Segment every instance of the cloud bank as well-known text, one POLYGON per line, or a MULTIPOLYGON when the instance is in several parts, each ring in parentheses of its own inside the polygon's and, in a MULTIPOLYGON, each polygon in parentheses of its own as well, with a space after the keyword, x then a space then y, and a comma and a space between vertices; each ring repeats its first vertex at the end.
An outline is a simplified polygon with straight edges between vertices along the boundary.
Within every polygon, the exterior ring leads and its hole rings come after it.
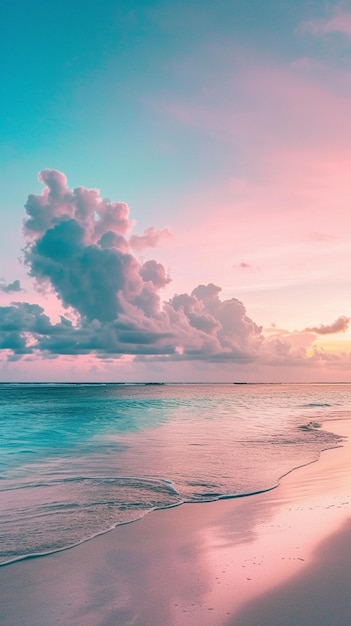
MULTIPOLYGON (((189 293, 175 294, 168 302, 161 299, 162 290, 172 281, 162 264, 153 259, 141 261, 132 251, 156 246, 161 238, 171 236, 168 230, 159 231, 151 226, 141 235, 132 234, 134 224, 126 204, 102 198, 98 190, 81 187, 70 190, 65 175, 59 171, 46 169, 39 173, 39 180, 44 184, 43 193, 29 196, 26 204, 24 260, 29 274, 40 289, 44 287, 53 291, 67 312, 54 324, 41 306, 24 302, 15 302, 0 308, 0 347, 11 361, 30 355, 53 358, 63 355, 93 355, 105 359, 117 358, 122 355, 131 355, 140 359, 156 358, 160 360, 201 360, 215 362, 282 364, 297 363, 306 358, 306 346, 310 345, 316 335, 345 331, 350 319, 342 316, 332 325, 306 328, 298 339, 290 340, 289 334, 264 337, 262 330, 248 315, 242 302, 235 298, 220 300, 221 288, 212 283, 198 285, 189 293)), ((19 280, 0 288, 7 293, 20 291, 19 280)), ((315 351, 313 358, 316 362, 327 357, 315 351)))
POLYGON ((53 325, 41 306, 17 302, 0 310, 0 346, 12 352, 12 359, 33 352, 51 356, 66 354, 96 354, 102 358, 125 354, 136 355, 163 355, 171 358, 194 359, 233 359, 247 361, 254 358, 263 340, 262 329, 247 316, 244 305, 235 298, 223 301, 219 297, 222 288, 212 284, 198 286, 189 294, 178 294, 166 303, 161 300, 162 289, 172 281, 162 264, 152 259, 141 262, 132 251, 156 246, 162 238, 171 236, 168 230, 159 231, 152 227, 145 230, 142 236, 131 234, 135 222, 130 219, 128 205, 101 198, 98 190, 81 187, 71 190, 63 173, 49 169, 41 171, 38 178, 44 185, 43 193, 29 196, 25 208, 24 231, 27 241, 24 251, 24 259, 29 274, 40 288, 44 286, 52 290, 69 313, 53 325))

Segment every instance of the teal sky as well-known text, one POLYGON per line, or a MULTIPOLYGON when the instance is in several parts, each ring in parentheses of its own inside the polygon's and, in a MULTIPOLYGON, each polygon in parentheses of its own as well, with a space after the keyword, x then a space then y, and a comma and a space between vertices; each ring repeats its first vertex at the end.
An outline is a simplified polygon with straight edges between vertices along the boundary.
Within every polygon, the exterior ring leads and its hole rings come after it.
POLYGON ((7 173, 11 182, 20 168, 24 196, 32 187, 34 174, 45 165, 68 171, 74 183, 83 177, 85 184, 102 186, 107 194, 120 193, 139 198, 135 188, 142 187, 142 198, 159 191, 159 186, 174 190, 184 185, 196 186, 210 172, 219 175, 233 168, 233 149, 230 162, 222 145, 194 130, 181 128, 162 111, 162 105, 171 101, 192 101, 211 100, 211 89, 216 86, 219 74, 235 72, 246 60, 278 57, 283 61, 306 55, 311 50, 321 58, 326 52, 324 42, 310 42, 295 33, 300 24, 320 13, 320 2, 297 2, 232 0, 191 2, 138 2, 109 0, 82 3, 64 0, 59 3, 17 1, 1 5, 2 34, 1 38, 2 80, 1 150, 7 173))

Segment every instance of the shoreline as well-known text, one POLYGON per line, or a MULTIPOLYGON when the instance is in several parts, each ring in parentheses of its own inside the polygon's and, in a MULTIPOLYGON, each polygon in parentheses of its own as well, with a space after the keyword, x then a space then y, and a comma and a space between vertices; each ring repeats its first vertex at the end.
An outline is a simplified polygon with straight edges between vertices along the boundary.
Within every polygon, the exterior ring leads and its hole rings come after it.
MULTIPOLYGON (((333 424, 333 432, 350 438, 339 446, 323 451, 317 460, 293 470, 284 476, 278 486, 266 491, 245 497, 226 498, 215 501, 190 504, 156 510, 136 521, 124 524, 73 547, 44 556, 32 557, 9 563, 0 568, 0 621, 5 626, 50 626, 54 624, 104 626, 128 625, 139 626, 194 626, 199 623, 205 626, 257 625, 250 612, 269 598, 273 604, 274 589, 287 588, 317 561, 316 550, 323 541, 335 540, 335 531, 341 529, 340 536, 345 537, 343 527, 351 515, 351 419, 324 421, 333 424)), ((280 620, 278 624, 315 623, 306 616, 305 621, 286 621, 280 620)), ((277 623, 277 617, 270 619, 269 614, 266 621, 259 624, 277 623)))
MULTIPOLYGON (((174 508, 186 505, 201 505, 228 500, 243 499, 268 493, 278 488, 283 480, 292 473, 319 461, 324 452, 342 447, 346 438, 341 434, 340 443, 320 450, 317 457, 300 465, 294 466, 278 477, 277 482, 271 486, 253 491, 233 494, 224 494, 212 498, 200 500, 184 500, 176 503, 154 508, 147 510, 139 517, 125 521, 119 522, 109 528, 100 531, 75 543, 43 552, 30 553, 16 556, 6 561, 0 561, 0 568, 8 566, 23 561, 46 557, 62 552, 76 548, 99 537, 112 532, 122 526, 136 523, 148 515, 159 511, 163 511, 174 508)), ((314 427, 324 430, 324 424, 329 422, 333 424, 337 421, 347 421, 351 418, 340 418, 340 420, 335 420, 327 419, 320 423, 314 427)), ((304 430, 308 430, 308 425, 300 427, 304 430)), ((255 383, 237 383, 240 384, 257 384, 255 383)), ((91 384, 101 384, 99 383, 88 383, 91 384)), ((257 383, 261 385, 267 383, 257 383)), ((350 429, 350 439, 351 437, 351 427, 350 429)))

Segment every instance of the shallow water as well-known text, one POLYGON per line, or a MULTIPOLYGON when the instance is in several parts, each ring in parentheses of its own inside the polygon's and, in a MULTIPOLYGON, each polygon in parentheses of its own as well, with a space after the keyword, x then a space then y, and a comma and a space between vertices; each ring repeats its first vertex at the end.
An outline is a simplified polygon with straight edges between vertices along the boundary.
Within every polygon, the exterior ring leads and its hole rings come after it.
POLYGON ((98 385, 2 384, 0 388, 0 542, 0 559, 2 563, 33 554, 46 553, 73 545, 120 524, 137 519, 152 509, 180 504, 185 501, 203 501, 232 496, 239 496, 275 487, 281 476, 295 468, 316 459, 322 449, 340 444, 339 437, 319 427, 321 422, 349 416, 351 385, 98 385))

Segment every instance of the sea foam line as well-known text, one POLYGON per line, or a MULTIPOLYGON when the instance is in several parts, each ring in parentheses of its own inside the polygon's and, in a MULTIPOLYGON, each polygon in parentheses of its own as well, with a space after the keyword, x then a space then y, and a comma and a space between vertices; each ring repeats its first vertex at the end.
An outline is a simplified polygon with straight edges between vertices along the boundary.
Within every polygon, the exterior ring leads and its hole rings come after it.
MULTIPOLYGON (((270 487, 258 490, 233 494, 220 494, 217 496, 200 500, 187 500, 183 499, 176 503, 158 507, 153 507, 147 510, 143 511, 140 515, 133 519, 116 523, 107 529, 103 530, 72 544, 43 552, 20 555, 6 561, 0 562, 0 568, 18 562, 43 557, 65 551, 79 546, 98 537, 106 534, 121 526, 137 522, 153 511, 158 511, 165 510, 187 504, 201 504, 219 501, 248 497, 270 492, 279 487, 282 480, 294 471, 301 469, 319 461, 322 453, 326 451, 343 447, 341 442, 339 445, 329 446, 320 450, 316 458, 297 466, 293 467, 278 478, 276 483, 270 487)), ((175 492, 178 493, 174 488, 172 481, 164 478, 164 482, 172 486, 175 492)), ((157 482, 156 479, 146 479, 152 481, 157 482)), ((346 437, 340 437, 342 442, 346 437)), ((349 418, 341 418, 347 420, 349 418)), ((324 423, 320 426, 324 427, 324 423)), ((325 420, 328 421, 335 421, 333 420, 325 420)))

